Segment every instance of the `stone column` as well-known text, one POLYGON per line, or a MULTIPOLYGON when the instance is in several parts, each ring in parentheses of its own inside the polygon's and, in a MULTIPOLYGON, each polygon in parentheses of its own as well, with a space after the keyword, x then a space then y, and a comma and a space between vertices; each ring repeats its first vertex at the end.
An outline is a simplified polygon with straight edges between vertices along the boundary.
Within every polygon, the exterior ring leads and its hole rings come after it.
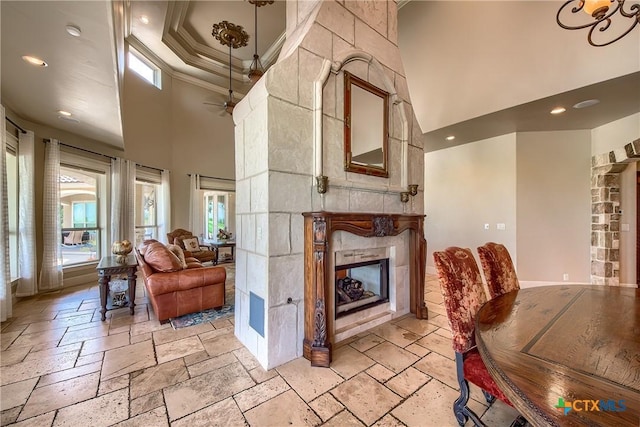
MULTIPOLYGON (((422 135, 414 117, 397 42, 397 4, 394 0, 363 2, 288 0, 287 5, 287 38, 277 61, 234 108, 235 133, 237 220, 236 297, 235 334, 267 370, 303 355, 304 329, 304 230, 302 213, 320 209, 322 202, 315 188, 314 136, 319 128, 323 130, 323 175, 328 176, 326 210, 393 213, 403 212, 398 193, 408 190, 401 188, 402 149, 406 149, 408 184, 422 184, 424 161, 422 135), (391 109, 389 179, 344 172, 342 81, 341 75, 331 74, 325 83, 322 95, 322 121, 315 121, 315 82, 328 60, 333 64, 344 62, 352 51, 364 52, 376 61, 349 61, 347 65, 360 77, 396 96, 397 102, 391 109), (390 87, 383 87, 384 81, 391 81, 390 87)), ((423 212, 421 185, 414 201, 416 213, 423 212)))

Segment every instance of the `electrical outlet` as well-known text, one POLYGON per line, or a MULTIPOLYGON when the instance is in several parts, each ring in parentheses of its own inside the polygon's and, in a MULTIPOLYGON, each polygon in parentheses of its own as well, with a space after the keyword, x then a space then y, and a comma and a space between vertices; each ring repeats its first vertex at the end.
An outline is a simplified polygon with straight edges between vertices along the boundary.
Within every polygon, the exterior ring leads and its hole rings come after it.
POLYGON ((490 224, 486 223, 484 225, 484 230, 489 230, 490 228, 490 224))
POLYGON ((569 275, 568 273, 564 273, 563 276, 563 281, 568 281, 569 279, 569 275))

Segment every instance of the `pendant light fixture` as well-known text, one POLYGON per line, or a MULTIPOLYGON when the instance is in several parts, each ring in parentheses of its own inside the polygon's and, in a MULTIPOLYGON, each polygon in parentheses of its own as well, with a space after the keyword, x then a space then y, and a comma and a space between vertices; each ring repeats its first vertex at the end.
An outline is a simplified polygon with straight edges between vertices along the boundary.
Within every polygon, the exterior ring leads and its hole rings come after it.
POLYGON ((248 76, 253 85, 256 83, 264 73, 264 69, 262 65, 257 51, 258 47, 258 25, 257 23, 258 7, 273 4, 275 0, 248 0, 249 3, 254 5, 254 51, 253 60, 250 67, 248 76))
POLYGON ((625 0, 569 0, 564 3, 557 12, 556 21, 561 28, 572 30, 576 30, 590 28, 587 35, 587 40, 590 45, 598 47, 606 46, 615 42, 631 32, 636 25, 640 24, 640 3, 634 0, 628 1, 625 6, 625 0), (568 23, 572 21, 566 18, 578 15, 592 17, 586 23, 575 25, 568 23), (618 29, 607 33, 606 30, 615 26, 618 29), (596 40, 599 34, 603 37, 604 41, 596 40), (572 6, 571 10, 571 14, 568 13, 570 4, 572 6))
POLYGON ((229 99, 223 105, 227 113, 232 114, 236 104, 233 97, 232 82, 232 49, 235 49, 246 46, 249 38, 248 34, 244 30, 242 26, 231 23, 227 21, 223 21, 217 24, 213 24, 212 36, 224 46, 229 46, 229 99))

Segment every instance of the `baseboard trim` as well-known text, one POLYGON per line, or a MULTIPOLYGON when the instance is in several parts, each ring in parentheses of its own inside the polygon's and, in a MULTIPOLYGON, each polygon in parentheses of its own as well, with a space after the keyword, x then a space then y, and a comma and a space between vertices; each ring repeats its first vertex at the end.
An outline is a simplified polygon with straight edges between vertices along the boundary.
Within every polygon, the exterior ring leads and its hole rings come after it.
POLYGON ((63 279, 63 288, 77 286, 86 284, 93 283, 97 284, 98 276, 97 272, 94 272, 63 279))

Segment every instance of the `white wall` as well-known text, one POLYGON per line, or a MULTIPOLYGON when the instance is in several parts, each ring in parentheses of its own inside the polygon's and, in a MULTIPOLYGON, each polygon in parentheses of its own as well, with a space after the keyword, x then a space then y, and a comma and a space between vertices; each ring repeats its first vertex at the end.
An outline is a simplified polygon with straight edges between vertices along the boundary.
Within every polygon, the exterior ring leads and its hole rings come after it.
POLYGON ((427 242, 427 261, 428 271, 433 272, 433 251, 438 251, 450 246, 470 247, 477 257, 476 248, 490 241, 502 243, 507 247, 516 263, 516 134, 508 134, 502 136, 425 154, 425 212, 427 216, 425 224, 425 234, 427 242), (497 230, 497 223, 505 224, 505 231, 497 230), (484 230, 484 224, 489 224, 489 230, 484 230))
POLYGON ((123 108, 125 157, 147 166, 169 169, 171 173, 172 228, 189 228, 189 173, 198 173, 206 176, 235 179, 234 146, 234 131, 232 118, 227 114, 221 115, 219 109, 202 104, 213 95, 209 90, 172 77, 163 72, 162 81, 162 91, 126 69, 123 108))
POLYGON ((219 178, 235 179, 234 126, 231 116, 226 113, 222 114, 219 107, 204 105, 203 101, 211 97, 212 91, 173 78, 171 97, 171 126, 170 135, 171 141, 172 187, 172 202, 173 206, 172 215, 173 228, 188 226, 189 184, 188 173, 198 173, 202 175, 219 178))
POLYGON ((592 129, 591 134, 591 150, 593 156, 617 149, 640 138, 640 112, 606 124, 597 128, 592 129))
POLYGON ((398 40, 416 115, 423 133, 475 117, 640 70, 640 31, 636 30, 610 46, 598 48, 591 47, 586 40, 586 30, 569 31, 561 28, 555 22, 556 12, 562 3, 557 1, 411 1, 399 11, 398 40))
POLYGON ((520 281, 562 282, 564 272, 569 275, 569 282, 590 282, 590 242, 591 220, 590 171, 591 166, 590 135, 588 130, 582 131, 534 132, 518 133, 516 153, 517 165, 517 272, 520 281))

